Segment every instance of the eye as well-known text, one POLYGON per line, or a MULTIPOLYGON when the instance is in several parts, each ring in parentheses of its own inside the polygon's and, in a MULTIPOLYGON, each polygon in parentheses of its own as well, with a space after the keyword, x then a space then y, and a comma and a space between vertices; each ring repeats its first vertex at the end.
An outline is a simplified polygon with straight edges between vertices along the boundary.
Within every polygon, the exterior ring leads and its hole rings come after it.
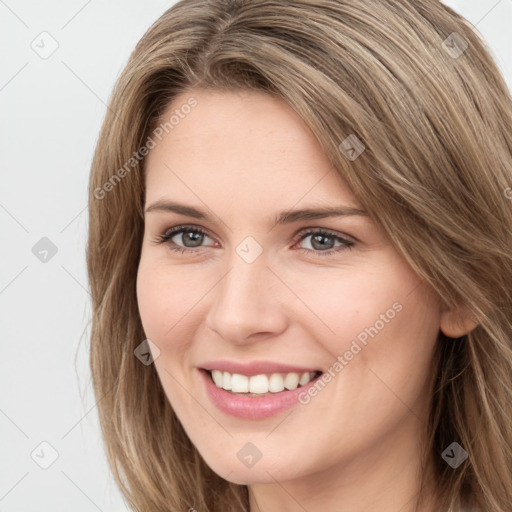
MULTIPOLYGON (((212 240, 205 231, 197 227, 189 225, 182 225, 169 229, 155 239, 155 243, 168 245, 169 249, 182 253, 189 253, 198 252, 206 238, 212 240), (181 244, 176 242, 181 240, 181 244)), ((311 248, 298 248, 307 253, 322 256, 326 256, 335 254, 345 250, 350 250, 355 243, 327 230, 319 228, 315 229, 309 228, 308 231, 299 233, 298 239, 298 243, 310 238, 308 244, 311 248)), ((218 243, 214 241, 213 247, 217 247, 218 243)))
POLYGON ((163 233, 156 238, 155 242, 159 244, 167 244, 170 249, 181 253, 190 252, 197 252, 195 248, 200 247, 205 238, 210 238, 202 229, 192 226, 188 226, 177 226, 163 233), (172 240, 174 238, 181 240, 182 246, 172 240))
POLYGON ((349 251, 355 244, 355 243, 325 229, 309 229, 308 231, 299 235, 299 243, 306 239, 310 238, 308 244, 311 248, 299 248, 299 249, 308 253, 315 253, 315 255, 323 256, 332 255, 348 249, 349 251), (337 242, 339 245, 335 246, 337 242))

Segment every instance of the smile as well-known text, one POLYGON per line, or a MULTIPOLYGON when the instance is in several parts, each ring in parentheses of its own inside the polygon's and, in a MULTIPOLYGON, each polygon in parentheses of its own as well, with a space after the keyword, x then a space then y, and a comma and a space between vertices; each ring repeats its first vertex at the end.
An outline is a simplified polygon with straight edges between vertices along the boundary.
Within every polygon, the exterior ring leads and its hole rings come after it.
POLYGON ((299 394, 304 393, 320 379, 323 373, 319 371, 305 371, 304 367, 300 370, 282 365, 255 364, 249 365, 243 365, 227 363, 217 363, 209 365, 210 369, 197 367, 198 376, 203 383, 207 398, 218 410, 227 415, 245 420, 261 420, 284 412, 299 403, 299 394))
POLYGON ((263 396, 274 393, 279 393, 285 390, 293 390, 305 385, 320 375, 321 371, 299 373, 295 372, 283 373, 262 374, 250 376, 218 370, 208 371, 213 381, 218 388, 226 390, 234 394, 244 394, 247 396, 263 396))

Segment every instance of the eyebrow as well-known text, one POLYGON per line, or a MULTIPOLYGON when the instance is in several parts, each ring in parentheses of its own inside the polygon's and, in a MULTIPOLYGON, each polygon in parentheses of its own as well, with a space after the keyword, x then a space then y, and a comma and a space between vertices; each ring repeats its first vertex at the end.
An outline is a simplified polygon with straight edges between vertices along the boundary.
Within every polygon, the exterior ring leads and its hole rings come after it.
MULTIPOLYGON (((343 206, 333 207, 310 208, 291 210, 284 210, 277 215, 274 220, 274 225, 282 225, 300 221, 320 219, 331 217, 361 216, 368 217, 368 213, 361 209, 353 207, 343 206)), ((146 213, 156 211, 173 212, 198 219, 209 220, 213 220, 206 212, 194 207, 166 200, 159 200, 146 208, 146 213)))

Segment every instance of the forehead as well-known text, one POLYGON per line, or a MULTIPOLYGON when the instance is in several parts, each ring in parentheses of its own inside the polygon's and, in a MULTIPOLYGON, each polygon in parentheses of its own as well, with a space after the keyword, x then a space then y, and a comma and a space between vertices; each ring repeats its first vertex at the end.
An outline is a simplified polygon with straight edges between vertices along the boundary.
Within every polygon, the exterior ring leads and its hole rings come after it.
POLYGON ((172 128, 168 127, 146 158, 146 200, 155 200, 165 196, 173 199, 186 198, 197 203, 199 196, 218 204, 228 197, 231 202, 243 204, 245 209, 259 209, 270 206, 277 201, 284 206, 290 207, 299 201, 306 200, 331 204, 357 205, 354 196, 338 174, 333 169, 320 144, 300 116, 284 101, 261 92, 245 91, 210 91, 194 89, 176 96, 162 117, 164 122, 175 116, 172 128), (193 108, 183 108, 192 98, 197 102, 193 108))

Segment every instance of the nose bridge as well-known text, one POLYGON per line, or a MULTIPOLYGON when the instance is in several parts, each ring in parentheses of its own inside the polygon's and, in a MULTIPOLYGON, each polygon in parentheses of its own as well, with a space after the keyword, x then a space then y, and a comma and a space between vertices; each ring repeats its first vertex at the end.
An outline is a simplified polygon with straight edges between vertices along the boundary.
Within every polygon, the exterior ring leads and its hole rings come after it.
POLYGON ((212 290, 214 297, 207 315, 206 322, 209 328, 215 331, 221 338, 237 343, 242 343, 253 334, 276 334, 284 329, 285 323, 284 315, 276 299, 274 277, 267 267, 267 261, 264 253, 259 254, 255 259, 246 257, 250 250, 245 252, 240 249, 247 249, 247 245, 242 244, 233 251, 229 259, 227 272, 217 285, 212 290))

